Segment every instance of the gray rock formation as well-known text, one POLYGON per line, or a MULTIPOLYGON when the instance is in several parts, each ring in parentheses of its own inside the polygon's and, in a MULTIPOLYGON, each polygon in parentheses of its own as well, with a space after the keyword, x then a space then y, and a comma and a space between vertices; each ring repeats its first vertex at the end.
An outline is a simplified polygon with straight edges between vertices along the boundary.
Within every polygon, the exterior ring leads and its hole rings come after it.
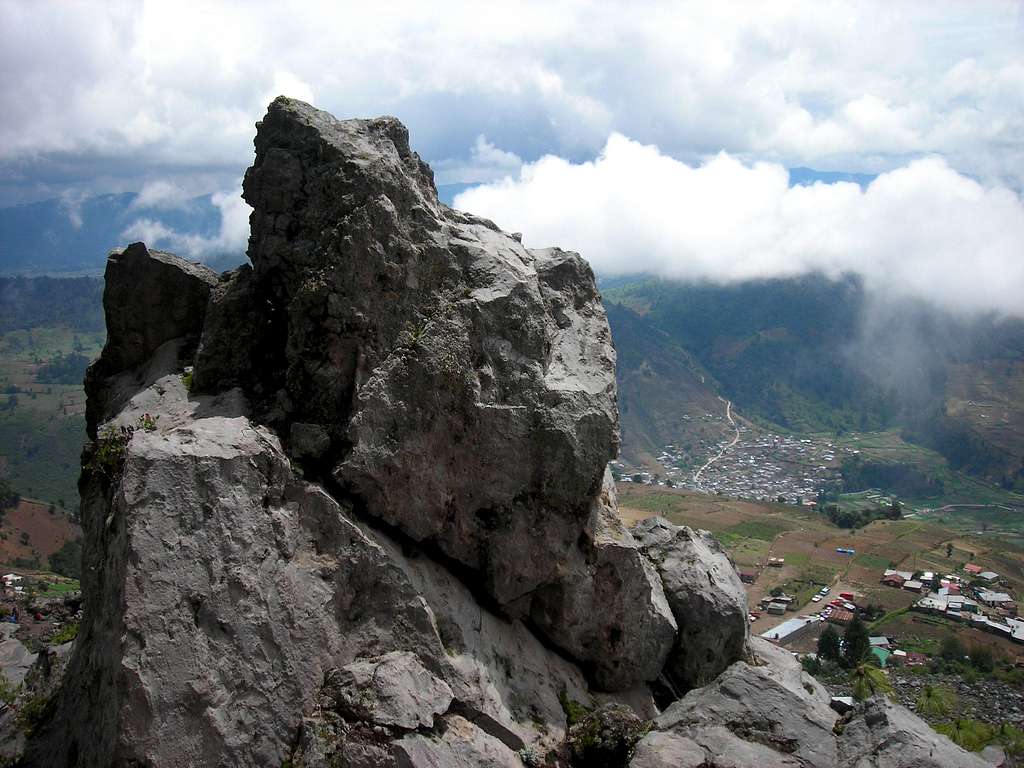
POLYGON ((982 768, 984 761, 953 744, 907 710, 880 698, 859 706, 843 722, 829 706, 830 694, 786 652, 758 639, 752 639, 750 662, 736 662, 708 686, 694 690, 670 706, 655 721, 654 729, 638 743, 630 768, 663 768, 733 766, 779 768, 982 768))
POLYGON ((991 768, 991 764, 978 755, 966 752, 932 729, 923 721, 904 708, 893 703, 882 697, 877 697, 865 703, 859 715, 844 725, 838 741, 841 768, 946 768, 952 766, 959 768, 991 768))
POLYGON ((27 673, 34 663, 37 655, 29 651, 21 641, 14 637, 14 632, 18 626, 14 624, 5 623, 0 625, 0 673, 11 687, 16 687, 24 681, 27 673))
POLYGON ((632 530, 642 552, 654 565, 663 583, 667 600, 679 630, 665 671, 680 690, 685 691, 711 680, 742 655, 748 636, 748 609, 745 590, 731 561, 710 533, 673 525, 662 518, 655 517, 637 523, 632 530))
MULTIPOLYGON (((730 561, 707 536, 658 521, 638 525, 636 537, 617 520, 614 485, 604 469, 617 448, 613 348, 592 273, 580 256, 556 249, 530 250, 489 223, 439 204, 430 171, 409 148, 405 129, 394 119, 339 121, 302 103, 278 98, 260 126, 244 192, 253 209, 250 266, 221 277, 138 244, 111 256, 107 271, 108 344, 88 379, 91 442, 82 456, 84 620, 59 687, 55 664, 40 691, 51 696, 23 754, 27 766, 395 766, 535 766, 573 758, 625 761, 656 710, 648 682, 667 679, 684 689, 715 678, 668 708, 637 746, 633 765, 833 765, 839 754, 827 695, 784 654, 758 645, 758 660, 746 652, 746 604, 730 561)), ((844 744, 876 754, 919 755, 926 735, 908 712, 882 708, 847 724, 844 744)), ((17 752, 19 737, 1 743, 17 752)))
MULTIPOLYGON (((116 394, 121 388, 111 387, 111 380, 147 363, 159 347, 172 340, 181 339, 193 350, 202 330, 210 291, 218 282, 216 273, 202 265, 189 262, 172 254, 149 249, 142 243, 135 243, 122 250, 111 251, 105 272, 104 308, 107 339, 101 358, 91 365, 85 380, 87 399, 87 426, 90 437, 96 438, 96 426, 118 412, 124 403, 116 394)), ((134 382, 136 389, 151 382, 140 379, 134 382)))
POLYGON ((591 522, 607 461, 618 451, 612 339, 590 268, 578 255, 553 248, 530 251, 489 222, 444 207, 437 199, 430 171, 410 149, 405 128, 393 119, 339 121, 300 102, 278 98, 258 128, 255 163, 245 177, 244 196, 254 209, 249 253, 254 269, 242 269, 214 291, 195 366, 194 383, 200 392, 242 385, 262 421, 276 429, 303 467, 366 513, 472 571, 474 581, 508 614, 533 618, 551 641, 586 663, 601 687, 623 689, 657 677, 676 631, 655 574, 643 564, 624 529, 609 537, 591 522), (630 592, 615 611, 588 610, 593 603, 626 584, 630 592), (560 620, 571 609, 587 624, 560 620))

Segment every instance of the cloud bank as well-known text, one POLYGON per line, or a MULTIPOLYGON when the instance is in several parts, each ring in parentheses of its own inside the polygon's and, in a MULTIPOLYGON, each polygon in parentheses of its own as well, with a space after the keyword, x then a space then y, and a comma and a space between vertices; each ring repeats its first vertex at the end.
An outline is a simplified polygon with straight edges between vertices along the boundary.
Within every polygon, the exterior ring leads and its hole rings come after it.
MULTIPOLYGON (((210 202, 220 210, 220 224, 218 233, 210 237, 176 230, 160 221, 144 217, 136 219, 120 234, 121 239, 126 242, 142 241, 151 247, 169 250, 185 257, 199 259, 212 256, 244 254, 247 248, 249 232, 249 216, 252 209, 241 197, 238 191, 221 191, 210 196, 210 202)), ((169 198, 167 188, 159 185, 145 187, 133 203, 132 208, 144 208, 177 207, 179 198, 175 189, 169 198), (146 189, 156 189, 147 196, 146 189)))
POLYGON ((433 165, 451 164, 454 179, 484 177, 497 159, 475 143, 478 136, 527 161, 551 152, 578 160, 597 153, 612 132, 619 132, 691 162, 722 149, 737 157, 834 170, 880 172, 935 152, 962 173, 1024 189, 1024 27, 1020 3, 997 0, 919 2, 816 0, 714 3, 542 1, 483 7, 473 1, 364 3, 330 0, 289 5, 233 2, 106 3, 0 0, 0 69, 6 74, 0 86, 0 191, 10 203, 17 193, 56 196, 62 185, 77 184, 109 192, 123 176, 223 169, 220 187, 251 162, 253 124, 278 92, 309 100, 341 117, 395 114, 409 125, 416 149, 433 165))
POLYGON ((969 312, 987 310, 1024 315, 1024 203, 1018 194, 1002 185, 984 185, 959 173, 938 157, 917 160, 880 175, 865 188, 849 183, 790 186, 787 169, 776 163, 745 163, 723 152, 692 166, 619 134, 613 134, 595 160, 576 164, 552 155, 523 166, 517 176, 467 190, 455 198, 455 207, 492 219, 505 229, 524 232, 527 246, 558 245, 580 251, 602 275, 646 272, 677 279, 727 282, 819 272, 835 277, 847 273, 862 274, 869 289, 928 300, 947 308, 969 312))

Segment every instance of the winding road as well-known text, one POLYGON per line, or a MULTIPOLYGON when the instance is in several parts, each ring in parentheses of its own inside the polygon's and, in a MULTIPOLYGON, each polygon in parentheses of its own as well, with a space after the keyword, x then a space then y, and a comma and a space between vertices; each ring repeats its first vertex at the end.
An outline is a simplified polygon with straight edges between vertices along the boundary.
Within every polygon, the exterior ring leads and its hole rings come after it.
POLYGON ((731 414, 731 401, 718 397, 722 402, 726 403, 726 418, 732 426, 735 431, 735 435, 731 441, 720 449, 717 454, 706 462, 695 474, 693 480, 694 485, 698 484, 701 473, 712 464, 723 456, 728 449, 734 446, 739 439, 740 435, 739 430, 731 414))

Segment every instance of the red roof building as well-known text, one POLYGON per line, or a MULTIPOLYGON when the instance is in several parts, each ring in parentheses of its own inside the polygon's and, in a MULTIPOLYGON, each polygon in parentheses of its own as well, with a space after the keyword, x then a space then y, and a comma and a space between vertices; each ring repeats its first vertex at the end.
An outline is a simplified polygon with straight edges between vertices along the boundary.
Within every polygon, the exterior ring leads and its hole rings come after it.
POLYGON ((972 563, 967 563, 969 564, 964 565, 963 570, 968 573, 973 575, 977 575, 983 572, 984 569, 982 567, 972 563))
POLYGON ((830 622, 844 625, 851 623, 854 617, 852 612, 848 610, 837 608, 832 611, 827 620, 830 622))
POLYGON ((882 578, 882 583, 886 585, 898 588, 902 588, 904 581, 903 577, 897 574, 890 574, 882 578))

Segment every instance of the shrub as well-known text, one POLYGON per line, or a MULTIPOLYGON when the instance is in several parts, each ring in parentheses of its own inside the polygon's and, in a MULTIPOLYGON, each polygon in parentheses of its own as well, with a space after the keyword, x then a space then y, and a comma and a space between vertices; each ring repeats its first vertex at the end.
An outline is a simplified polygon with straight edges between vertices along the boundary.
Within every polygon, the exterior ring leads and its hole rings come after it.
POLYGON ((78 622, 72 622, 62 627, 50 640, 50 645, 60 645, 73 640, 78 636, 80 626, 78 622))
POLYGON ((956 697, 954 693, 946 688, 929 684, 925 684, 916 703, 918 712, 925 715, 936 717, 945 716, 955 707, 956 697))
POLYGON ((649 730, 649 724, 643 721, 627 706, 620 704, 606 704, 592 711, 570 729, 568 741, 572 765, 581 768, 616 768, 627 765, 632 757, 636 744, 649 730))
POLYGON ((859 665, 851 671, 851 679, 853 695, 857 700, 865 700, 877 694, 883 694, 887 695, 892 693, 892 685, 882 670, 869 664, 864 663, 859 665))

